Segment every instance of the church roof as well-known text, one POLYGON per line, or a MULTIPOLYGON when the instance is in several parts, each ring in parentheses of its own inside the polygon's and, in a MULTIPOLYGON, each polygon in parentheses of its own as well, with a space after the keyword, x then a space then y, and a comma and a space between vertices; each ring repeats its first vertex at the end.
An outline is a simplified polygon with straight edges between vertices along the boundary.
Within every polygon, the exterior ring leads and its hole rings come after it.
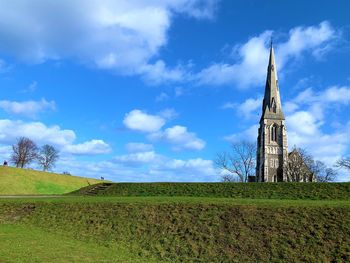
POLYGON ((272 43, 271 44, 270 51, 269 62, 267 70, 267 74, 263 104, 262 111, 262 115, 261 120, 266 119, 285 119, 283 114, 279 90, 277 73, 277 69, 275 61, 274 49, 272 43))

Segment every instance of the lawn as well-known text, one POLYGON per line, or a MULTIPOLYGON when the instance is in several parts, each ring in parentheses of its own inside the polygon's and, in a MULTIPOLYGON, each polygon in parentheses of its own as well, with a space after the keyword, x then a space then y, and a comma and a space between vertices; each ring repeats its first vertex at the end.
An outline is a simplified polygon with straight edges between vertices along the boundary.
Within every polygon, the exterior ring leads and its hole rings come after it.
MULTIPOLYGON (((105 190, 97 192, 97 195, 104 196, 181 196, 204 197, 221 197, 238 198, 261 199, 293 199, 334 200, 350 200, 350 183, 115 183, 105 190)), ((87 186, 70 194, 83 195, 87 193, 93 186, 87 186)))
POLYGON ((331 262, 350 261, 350 202, 346 200, 288 200, 266 199, 242 199, 203 197, 87 197, 68 196, 57 198, 25 199, 0 199, 0 224, 1 240, 6 237, 6 245, 0 247, 0 254, 5 262, 17 262, 7 260, 16 253, 25 256, 15 244, 19 244, 22 235, 24 242, 37 258, 37 262, 56 262, 44 257, 52 256, 62 258, 63 262, 79 262, 85 253, 94 262, 121 262, 129 260, 133 262, 303 262, 331 262), (67 252, 73 245, 78 247, 72 260, 67 252), (47 255, 42 253, 42 244, 48 246, 47 255), (58 244, 50 243, 56 236, 58 244))
POLYGON ((29 169, 25 169, 10 167, 0 166, 0 195, 25 195, 48 194, 61 194, 70 192, 91 184, 95 184, 101 182, 100 180, 60 174, 45 172, 29 169))
POLYGON ((81 241, 55 233, 51 233, 40 228, 32 226, 24 225, 4 224, 0 226, 0 237, 1 245, 0 262, 26 263, 43 262, 57 263, 72 262, 96 263, 101 262, 142 262, 141 257, 136 257, 128 251, 120 247, 112 249, 94 242, 81 241))

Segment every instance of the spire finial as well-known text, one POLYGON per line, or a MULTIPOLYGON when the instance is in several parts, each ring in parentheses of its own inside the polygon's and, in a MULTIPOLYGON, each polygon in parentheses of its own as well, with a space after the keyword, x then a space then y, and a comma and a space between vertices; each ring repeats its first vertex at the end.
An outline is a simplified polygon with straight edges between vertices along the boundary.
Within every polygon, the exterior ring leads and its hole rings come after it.
POLYGON ((271 34, 270 43, 270 48, 274 47, 273 46, 273 36, 271 34))

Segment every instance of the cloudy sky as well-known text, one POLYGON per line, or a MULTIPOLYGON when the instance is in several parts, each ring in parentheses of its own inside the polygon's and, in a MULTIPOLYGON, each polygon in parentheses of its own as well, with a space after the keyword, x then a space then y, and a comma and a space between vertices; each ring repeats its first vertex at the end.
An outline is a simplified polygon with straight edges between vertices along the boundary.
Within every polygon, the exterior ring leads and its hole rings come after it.
MULTIPOLYGON (((346 0, 325 1, 321 0, 299 1, 221 0, 63 0, 59 1, 49 0, 0 0, 0 158, 8 160, 12 145, 20 135, 29 137, 39 145, 52 144, 60 150, 61 158, 54 170, 58 172, 68 171, 73 174, 97 178, 101 176, 114 181, 218 181, 219 175, 212 162, 217 152, 228 149, 230 142, 243 139, 255 141, 266 75, 269 41, 273 37, 284 112, 286 116, 289 145, 305 148, 317 158, 331 165, 340 157, 350 155, 350 19, 348 14, 350 3, 346 0)), ((339 181, 350 181, 350 175, 341 171, 339 181)))

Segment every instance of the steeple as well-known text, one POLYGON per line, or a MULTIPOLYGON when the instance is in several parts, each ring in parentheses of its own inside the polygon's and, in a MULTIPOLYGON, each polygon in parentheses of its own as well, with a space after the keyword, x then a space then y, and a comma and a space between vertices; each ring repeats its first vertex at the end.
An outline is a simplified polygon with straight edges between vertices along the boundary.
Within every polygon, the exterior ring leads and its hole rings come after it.
POLYGON ((267 71, 267 76, 265 88, 265 93, 263 103, 261 121, 265 118, 280 119, 284 119, 284 115, 282 111, 280 96, 278 82, 277 72, 277 68, 275 62, 275 58, 273 45, 271 39, 270 53, 268 66, 267 71))
POLYGON ((278 83, 277 70, 275 60, 274 49, 271 40, 270 52, 265 89, 264 99, 262 105, 262 115, 260 120, 260 124, 258 132, 257 145, 257 151, 256 182, 280 182, 287 181, 287 177, 285 168, 288 158, 287 131, 285 124, 285 118, 282 109, 278 83))

